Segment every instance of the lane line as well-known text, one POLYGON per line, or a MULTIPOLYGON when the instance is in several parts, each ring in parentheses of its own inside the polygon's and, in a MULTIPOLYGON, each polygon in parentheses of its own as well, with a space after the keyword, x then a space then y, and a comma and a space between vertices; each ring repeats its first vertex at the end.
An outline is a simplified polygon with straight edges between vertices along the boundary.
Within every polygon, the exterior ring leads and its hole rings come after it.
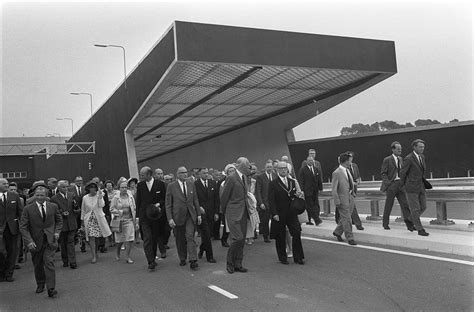
POLYGON ((416 257, 428 259, 454 263, 467 265, 474 266, 474 262, 467 261, 442 257, 428 255, 402 251, 388 249, 376 247, 361 245, 352 246, 341 242, 315 238, 311 237, 302 236, 301 238, 303 239, 321 242, 333 244, 350 247, 366 249, 372 250, 403 255, 416 257))
POLYGON ((236 299, 239 297, 217 286, 213 285, 210 285, 207 287, 231 299, 236 299))

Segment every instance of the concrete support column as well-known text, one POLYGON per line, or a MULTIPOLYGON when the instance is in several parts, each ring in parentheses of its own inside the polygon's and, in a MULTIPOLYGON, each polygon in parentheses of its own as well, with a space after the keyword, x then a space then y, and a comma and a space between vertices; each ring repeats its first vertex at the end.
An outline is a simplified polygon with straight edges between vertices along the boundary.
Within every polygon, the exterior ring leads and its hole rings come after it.
POLYGON ((132 134, 127 132, 124 132, 126 147, 128 164, 129 174, 130 177, 134 177, 138 178, 139 176, 137 160, 135 146, 134 140, 132 134))

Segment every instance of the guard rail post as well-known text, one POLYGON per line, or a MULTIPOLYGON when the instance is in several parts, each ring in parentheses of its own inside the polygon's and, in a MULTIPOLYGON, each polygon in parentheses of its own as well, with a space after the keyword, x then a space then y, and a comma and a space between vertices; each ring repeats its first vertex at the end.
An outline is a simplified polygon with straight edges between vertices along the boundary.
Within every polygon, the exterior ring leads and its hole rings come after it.
POLYGON ((383 218, 380 216, 379 205, 379 200, 370 200, 370 203, 371 215, 366 217, 367 220, 376 221, 380 220, 383 218))
POLYGON ((323 211, 320 215, 320 216, 325 217, 334 217, 334 215, 335 214, 331 213, 331 208, 330 199, 323 199, 322 201, 323 207, 323 211))
POLYGON ((454 225, 455 223, 454 221, 450 220, 447 219, 447 202, 445 201, 436 201, 436 207, 437 213, 436 211, 437 219, 430 220, 430 224, 435 225, 454 225))

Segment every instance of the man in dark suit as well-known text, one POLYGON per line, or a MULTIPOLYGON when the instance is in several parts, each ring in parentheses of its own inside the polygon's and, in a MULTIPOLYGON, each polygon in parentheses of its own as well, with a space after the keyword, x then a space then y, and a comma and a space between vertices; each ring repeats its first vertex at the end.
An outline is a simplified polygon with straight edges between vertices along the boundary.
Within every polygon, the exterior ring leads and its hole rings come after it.
POLYGON ((417 139, 412 142, 413 152, 407 155, 404 160, 400 172, 401 187, 405 189, 407 196, 408 203, 411 214, 411 220, 413 223, 415 228, 420 236, 428 236, 429 234, 424 229, 420 219, 421 214, 426 210, 426 192, 423 179, 426 168, 425 158, 423 154, 425 146, 425 142, 421 139, 417 139))
POLYGON ((51 198, 51 202, 56 204, 59 208, 59 211, 63 219, 63 224, 59 239, 61 253, 61 257, 63 262, 63 267, 71 266, 71 269, 76 269, 77 265, 74 244, 74 239, 77 229, 76 217, 81 211, 80 207, 78 207, 74 197, 74 193, 68 191, 68 182, 64 180, 60 180, 58 183, 58 193, 51 198))
POLYGON ((243 254, 247 229, 247 220, 249 219, 248 204, 248 197, 247 193, 249 189, 246 177, 250 175, 252 167, 248 159, 244 157, 239 157, 236 163, 236 173, 228 176, 224 184, 221 196, 221 202, 220 209, 221 213, 225 215, 226 221, 229 228, 231 243, 227 255, 227 269, 228 273, 240 272, 244 273, 249 271, 242 266, 243 254))
POLYGON ((296 211, 292 210, 290 206, 292 201, 297 195, 296 186, 296 182, 288 176, 288 167, 286 162, 280 161, 277 166, 278 177, 273 180, 269 183, 268 198, 269 206, 272 216, 272 238, 275 238, 275 244, 279 261, 283 264, 288 264, 286 248, 286 228, 287 226, 292 237, 292 243, 294 262, 303 265, 304 263, 304 254, 301 239, 301 228, 296 211))
POLYGON ((219 208, 219 195, 216 182, 211 179, 208 168, 200 168, 197 173, 199 177, 194 183, 201 211, 202 221, 199 227, 201 234, 201 243, 198 257, 201 259, 205 251, 207 261, 213 263, 217 262, 214 260, 211 238, 211 230, 214 226, 214 222, 219 221, 219 216, 218 212, 219 208))
POLYGON ((55 276, 54 255, 58 245, 58 241, 62 227, 62 217, 56 204, 46 201, 47 191, 46 186, 37 186, 35 190, 35 201, 25 207, 23 211, 20 226, 21 231, 25 244, 31 252, 37 286, 36 293, 40 293, 44 291, 45 283, 48 290, 48 297, 54 297, 57 293, 55 286, 55 276))
MULTIPOLYGON (((70 187, 69 191, 73 193, 74 194, 74 198, 78 206, 78 207, 82 207, 82 201, 84 194, 85 196, 85 191, 83 179, 81 176, 77 176, 74 180, 74 185, 70 187)), ((86 252, 86 244, 85 239, 83 236, 81 240, 79 243, 81 252, 86 252)), ((81 227, 80 212, 76 217, 77 225, 78 230, 81 227)), ((76 233, 75 240, 79 240, 79 238, 76 230, 76 233)))
POLYGON ((323 223, 320 217, 320 208, 318 194, 323 189, 322 176, 322 172, 318 161, 319 166, 315 164, 314 157, 308 156, 306 161, 306 165, 301 168, 299 172, 299 181, 301 189, 304 193, 306 208, 308 216, 308 220, 307 224, 312 225, 311 218, 314 220, 316 225, 323 223))
POLYGON ((143 167, 140 171, 140 181, 137 185, 136 200, 136 205, 139 218, 139 225, 141 230, 145 254, 147 259, 149 270, 154 270, 157 265, 155 258, 157 254, 157 246, 159 238, 160 224, 159 219, 162 215, 165 208, 166 187, 164 182, 153 179, 153 170, 149 167, 143 167))
POLYGON ((414 228, 411 218, 411 214, 409 208, 405 191, 401 187, 400 172, 403 162, 401 155, 402 151, 402 145, 396 141, 391 144, 392 155, 385 157, 383 161, 381 169, 382 183, 380 189, 382 192, 386 192, 386 198, 383 215, 383 228, 386 230, 390 230, 389 224, 389 220, 395 197, 396 197, 400 205, 402 216, 406 225, 408 230, 412 232, 414 228))
POLYGON ((48 191, 48 197, 51 198, 58 193, 58 181, 56 178, 52 177, 48 179, 47 182, 49 190, 48 191))
POLYGON ((187 179, 187 169, 184 167, 179 167, 177 171, 177 180, 168 185, 166 196, 166 212, 170 227, 174 229, 178 254, 180 261, 180 266, 186 265, 186 259, 189 255, 190 268, 194 270, 198 268, 196 244, 194 237, 196 229, 196 225, 200 225, 202 220, 197 194, 193 182, 187 179))
POLYGON ((0 281, 14 282, 13 276, 14 268, 18 257, 19 241, 20 234, 19 227, 19 221, 21 217, 23 209, 23 204, 18 193, 8 191, 9 185, 6 179, 1 178, 0 181, 0 281))
POLYGON ((259 213, 260 222, 259 227, 259 233, 263 235, 265 243, 270 243, 269 235, 270 233, 269 228, 269 224, 271 213, 269 207, 268 195, 269 183, 274 180, 277 176, 274 174, 274 170, 272 162, 267 162, 265 165, 265 171, 262 173, 256 176, 256 180, 255 195, 257 202, 257 209, 259 213))

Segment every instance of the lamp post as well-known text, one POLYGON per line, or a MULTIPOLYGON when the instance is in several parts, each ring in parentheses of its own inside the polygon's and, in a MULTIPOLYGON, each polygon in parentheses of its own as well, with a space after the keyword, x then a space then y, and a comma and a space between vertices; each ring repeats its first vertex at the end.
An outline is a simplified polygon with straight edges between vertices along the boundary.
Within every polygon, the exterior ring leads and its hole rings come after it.
POLYGON ((90 98, 90 102, 91 118, 93 114, 93 106, 92 95, 91 93, 81 92, 72 92, 69 94, 74 95, 88 95, 90 98))
POLYGON ((118 48, 122 49, 123 53, 123 57, 124 73, 124 85, 125 89, 127 89, 126 82, 127 75, 126 72, 126 54, 125 49, 124 47, 119 45, 101 44, 94 44, 95 47, 105 48, 110 47, 114 48, 118 48))
POLYGON ((72 118, 68 118, 64 117, 66 118, 56 118, 56 120, 70 120, 71 122, 71 130, 72 132, 71 137, 73 136, 74 132, 73 120, 72 118))

